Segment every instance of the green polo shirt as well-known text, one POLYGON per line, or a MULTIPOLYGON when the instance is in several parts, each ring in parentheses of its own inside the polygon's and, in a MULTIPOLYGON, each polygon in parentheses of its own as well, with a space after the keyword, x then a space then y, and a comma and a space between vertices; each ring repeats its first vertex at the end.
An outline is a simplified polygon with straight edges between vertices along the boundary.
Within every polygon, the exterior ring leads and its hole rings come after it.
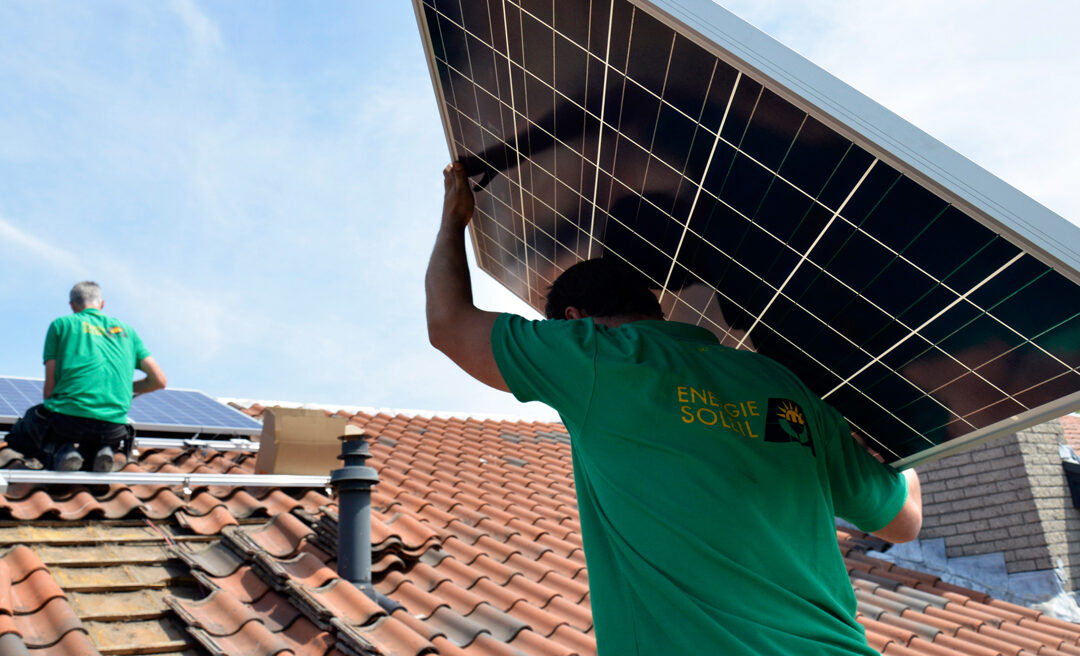
POLYGON ((43 354, 43 361, 56 360, 55 383, 52 395, 43 403, 48 410, 68 415, 95 419, 116 423, 126 423, 133 394, 133 373, 143 359, 151 355, 139 337, 129 325, 106 315, 96 308, 88 308, 77 313, 58 318, 51 323, 47 332, 43 354))
POLYGON ((497 365, 510 390, 521 401, 539 400, 557 409, 572 437, 574 474, 590 583, 591 603, 600 654, 646 654, 873 654, 855 617, 856 600, 836 541, 835 516, 842 516, 866 532, 881 529, 899 512, 906 498, 905 477, 869 456, 852 438, 846 421, 783 366, 755 353, 722 347, 709 331, 691 324, 639 320, 612 330, 587 320, 530 321, 504 313, 495 322, 490 339, 497 365))

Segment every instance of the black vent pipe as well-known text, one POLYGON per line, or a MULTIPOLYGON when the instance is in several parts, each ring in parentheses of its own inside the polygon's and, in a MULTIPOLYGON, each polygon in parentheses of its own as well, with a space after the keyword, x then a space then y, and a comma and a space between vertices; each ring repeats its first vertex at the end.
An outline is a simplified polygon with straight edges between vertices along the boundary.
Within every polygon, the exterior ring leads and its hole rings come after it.
POLYGON ((363 434, 343 440, 341 458, 344 462, 344 467, 331 471, 331 483, 337 487, 339 511, 337 549, 338 574, 361 590, 364 594, 377 603, 389 614, 404 607, 375 590, 372 583, 371 564, 371 489, 378 481, 377 471, 364 463, 372 456, 363 434))

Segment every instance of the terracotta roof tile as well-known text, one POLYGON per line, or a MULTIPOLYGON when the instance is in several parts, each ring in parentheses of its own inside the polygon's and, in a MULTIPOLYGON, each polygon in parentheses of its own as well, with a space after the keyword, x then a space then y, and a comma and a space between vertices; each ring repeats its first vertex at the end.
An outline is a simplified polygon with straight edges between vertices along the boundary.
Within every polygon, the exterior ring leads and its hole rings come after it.
MULTIPOLYGON (((568 440, 561 426, 543 423, 342 413, 371 436, 372 465, 381 475, 372 497, 373 587, 399 606, 382 607, 336 574, 337 505, 321 491, 211 486, 184 495, 179 487, 113 485, 107 489, 12 486, 0 500, 0 520, 83 522, 104 532, 93 545, 116 542, 105 535, 146 540, 113 522, 150 519, 162 525, 149 534, 162 546, 135 551, 55 547, 36 533, 20 534, 13 540, 33 543, 0 552, 0 608, 0 632, 52 641, 51 653, 97 653, 90 642, 104 639, 111 627, 96 619, 110 615, 89 609, 84 595, 109 594, 110 586, 151 586, 110 594, 131 596, 122 606, 135 607, 153 590, 172 589, 175 611, 145 610, 146 622, 168 628, 166 638, 179 645, 199 643, 224 653, 350 654, 373 648, 387 654, 489 655, 494 654, 595 654, 595 644, 568 440), (93 560, 104 564, 79 574, 68 567, 93 560), (175 587, 194 579, 203 591, 175 587), (131 558, 126 569, 109 564, 131 558)), ((1080 653, 1080 627, 866 556, 886 543, 851 529, 837 528, 838 542, 846 557, 869 642, 886 654, 1080 653)), ((124 470, 252 472, 253 455, 179 448, 146 450, 124 470)))
POLYGON ((47 647, 56 643, 68 633, 74 631, 85 631, 81 621, 65 598, 61 597, 52 599, 44 604, 39 610, 27 615, 14 615, 15 624, 17 631, 28 648, 36 648, 47 647))
POLYGON ((60 640, 48 646, 39 648, 31 647, 29 643, 25 645, 30 648, 30 656, 99 656, 99 652, 90 640, 86 633, 79 631, 69 631, 60 640))
POLYGON ((226 526, 234 526, 239 524, 237 518, 223 505, 219 505, 203 515, 194 515, 182 510, 175 512, 176 519, 181 526, 201 535, 219 535, 226 526))

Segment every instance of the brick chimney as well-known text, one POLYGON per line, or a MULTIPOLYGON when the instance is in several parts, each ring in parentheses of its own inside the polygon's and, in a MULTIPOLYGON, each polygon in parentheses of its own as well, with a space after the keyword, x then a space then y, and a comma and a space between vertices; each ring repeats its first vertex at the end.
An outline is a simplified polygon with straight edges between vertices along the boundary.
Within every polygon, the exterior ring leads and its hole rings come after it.
MULTIPOLYGON (((965 572, 975 578, 981 570, 976 564, 990 565, 1004 557, 1004 568, 1009 587, 1017 586, 1029 603, 1042 593, 1044 583, 1053 583, 1055 567, 1059 569, 1065 591, 1080 589, 1080 509, 1074 507, 1059 455, 1059 444, 1065 443, 1065 425, 1080 440, 1080 417, 1073 416, 1055 420, 917 468, 923 485, 924 523, 919 539, 925 553, 938 548, 937 560, 947 559, 948 570, 965 572), (943 541, 945 554, 939 553, 943 541)), ((1002 579, 997 575, 998 582, 987 582, 987 588, 1000 587, 1002 579)))

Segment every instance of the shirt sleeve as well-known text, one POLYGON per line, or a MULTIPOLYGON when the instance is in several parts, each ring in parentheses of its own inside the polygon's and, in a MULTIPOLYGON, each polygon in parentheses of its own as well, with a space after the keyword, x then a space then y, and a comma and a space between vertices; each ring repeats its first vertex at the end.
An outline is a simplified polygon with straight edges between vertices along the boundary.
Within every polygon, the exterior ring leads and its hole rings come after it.
POLYGON ((59 337, 57 322, 53 321, 49 326, 44 343, 43 354, 43 363, 51 360, 55 360, 57 356, 59 337))
POLYGON ((580 421, 587 411, 595 382, 595 363, 597 347, 597 328, 591 320, 560 320, 530 321, 516 315, 504 313, 497 318, 492 328, 491 339, 492 350, 499 370, 507 386, 517 399, 523 402, 540 401, 552 407, 570 421, 580 421))
POLYGON ((863 531, 870 533, 884 528, 899 513, 907 498, 907 479, 896 469, 880 462, 868 453, 851 435, 847 421, 832 407, 826 405, 831 441, 827 443, 827 466, 835 513, 863 531))
POLYGON ((132 337, 133 349, 135 357, 135 365, 137 369, 144 358, 151 356, 151 354, 144 344, 139 335, 134 330, 129 328, 130 333, 132 337))

